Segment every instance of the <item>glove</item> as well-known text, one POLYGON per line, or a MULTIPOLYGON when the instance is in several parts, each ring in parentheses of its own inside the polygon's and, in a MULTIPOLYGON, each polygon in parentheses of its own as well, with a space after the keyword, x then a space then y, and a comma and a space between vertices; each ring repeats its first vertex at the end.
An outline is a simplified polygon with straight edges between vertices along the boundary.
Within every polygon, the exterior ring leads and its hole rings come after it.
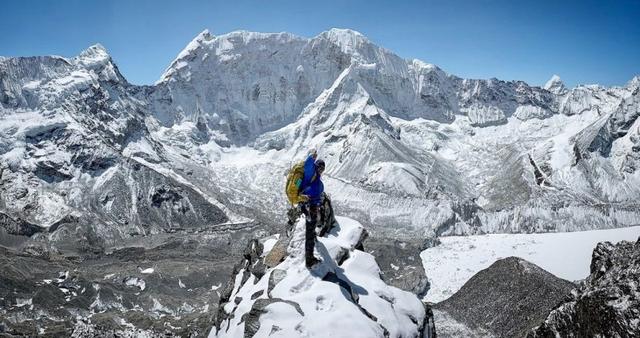
POLYGON ((299 195, 299 198, 298 198, 300 202, 307 202, 309 201, 309 197, 308 195, 304 195, 303 194, 299 195))

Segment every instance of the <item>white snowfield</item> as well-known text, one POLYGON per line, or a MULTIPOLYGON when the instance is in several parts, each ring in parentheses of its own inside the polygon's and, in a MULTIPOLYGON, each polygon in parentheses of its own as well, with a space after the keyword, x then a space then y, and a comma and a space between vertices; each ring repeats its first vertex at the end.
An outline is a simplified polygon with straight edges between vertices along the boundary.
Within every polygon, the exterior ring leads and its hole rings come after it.
POLYGON ((389 337, 414 337, 419 336, 425 314, 424 307, 420 300, 413 294, 385 284, 380 278, 380 270, 373 256, 355 248, 364 230, 361 224, 349 218, 337 217, 338 225, 325 237, 318 238, 316 249, 324 261, 309 271, 304 263, 304 218, 298 222, 288 248, 288 257, 275 268, 268 269, 263 277, 257 281, 252 274, 244 284, 239 285, 242 273, 238 274, 231 298, 224 308, 227 313, 233 313, 233 317, 224 321, 217 332, 215 326, 208 337, 241 337, 245 335, 246 315, 258 299, 270 298, 279 300, 266 306, 259 318, 259 327, 254 337, 383 337, 387 329, 389 337), (270 279, 277 279, 283 270, 286 274, 269 293, 268 288, 270 279), (335 262, 343 250, 348 250, 348 257, 340 266, 335 262), (340 282, 323 280, 324 275, 335 273, 340 282), (355 302, 350 292, 338 284, 346 282, 357 296, 355 302), (264 291, 257 299, 252 299, 253 294, 264 291), (233 300, 242 298, 237 306, 233 300), (365 312, 376 317, 377 321, 368 316, 365 312))
POLYGON ((607 241, 615 243, 623 240, 636 241, 640 235, 640 226, 624 228, 575 232, 531 234, 492 234, 484 235, 440 237, 441 245, 422 251, 421 256, 426 274, 431 284, 430 289, 424 300, 431 302, 439 302, 448 298, 456 292, 476 273, 488 267, 498 259, 514 256, 520 257, 533 263, 559 277, 570 281, 574 281, 586 278, 589 274, 592 252, 597 243, 607 241))

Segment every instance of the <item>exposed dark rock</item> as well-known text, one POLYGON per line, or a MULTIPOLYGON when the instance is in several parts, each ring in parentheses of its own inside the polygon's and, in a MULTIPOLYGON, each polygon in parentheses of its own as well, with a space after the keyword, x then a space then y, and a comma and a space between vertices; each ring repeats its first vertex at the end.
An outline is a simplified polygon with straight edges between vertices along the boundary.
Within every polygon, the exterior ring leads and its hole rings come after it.
POLYGON ((542 186, 546 178, 545 174, 543 174, 541 170, 540 170, 531 156, 532 155, 528 155, 528 158, 531 165, 533 169, 536 182, 538 185, 542 186))
POLYGON ((328 272, 323 278, 323 280, 337 284, 340 286, 342 291, 346 298, 353 302, 357 304, 359 300, 359 297, 348 282, 340 278, 336 273, 332 272, 328 272))
POLYGON ((296 311, 302 316, 304 316, 304 313, 301 308, 300 305, 294 302, 277 298, 270 298, 266 299, 259 299, 254 302, 252 308, 248 313, 244 315, 242 319, 245 323, 245 330, 244 337, 249 338, 253 337, 260 328, 260 323, 259 319, 261 315, 268 311, 264 309, 269 305, 280 302, 288 304, 295 308, 296 311))
POLYGON ((173 188, 163 185, 164 186, 157 187, 155 191, 151 196, 151 202, 153 206, 158 208, 162 207, 163 203, 167 203, 171 206, 176 206, 180 212, 185 213, 188 211, 188 207, 180 202, 183 198, 180 193, 179 189, 173 188))
POLYGON ((35 168, 34 173, 39 178, 48 183, 55 183, 71 179, 73 177, 66 169, 63 164, 51 161, 38 161, 35 168))
POLYGON ((250 298, 252 299, 250 300, 254 300, 256 299, 264 294, 264 291, 258 291, 253 294, 252 294, 250 298))
MULTIPOLYGON (((262 243, 256 239, 252 239, 247 246, 243 254, 244 260, 243 264, 246 271, 254 276, 256 281, 260 279, 264 275, 265 271, 265 266, 262 259, 263 247, 262 243)), ((242 280, 242 284, 248 279, 249 275, 246 273, 242 280)))
POLYGON ((47 229, 38 225, 31 223, 21 219, 15 219, 1 212, 0 213, 0 227, 7 231, 7 233, 14 235, 25 236, 32 236, 37 233, 46 231, 47 229))
POLYGON ((345 248, 341 248, 339 253, 336 256, 336 262, 338 265, 342 265, 342 263, 350 257, 349 250, 345 248))
POLYGON ((527 338, 548 337, 640 337, 640 291, 637 286, 640 279, 640 237, 636 243, 623 241, 615 245, 608 242, 599 243, 593 252, 590 269, 592 273, 565 300, 551 311, 541 325, 529 332, 527 338))
POLYGON ((385 282, 401 289, 415 293, 420 297, 425 295, 429 288, 429 285, 419 253, 425 248, 423 243, 385 239, 381 239, 374 237, 367 240, 367 247, 369 252, 374 255, 383 273, 382 277, 385 282))
POLYGON ((516 257, 510 257, 497 261, 488 268, 479 272, 470 279, 461 289, 448 299, 435 305, 434 309, 446 312, 457 321, 475 329, 486 330, 498 337, 520 337, 542 320, 554 306, 566 297, 574 286, 571 282, 558 278, 534 264, 516 257))
POLYGON ((369 236, 368 230, 367 232, 366 229, 365 229, 361 234, 359 239, 358 239, 357 243, 354 248, 361 251, 365 251, 364 244, 365 241, 369 236))
POLYGON ((277 284, 285 278, 287 273, 285 270, 275 269, 271 272, 269 278, 267 292, 268 295, 270 296, 273 289, 277 284))
POLYGON ((320 224, 320 231, 318 232, 318 236, 323 236, 330 231, 330 230, 336 223, 334 211, 332 206, 330 197, 326 194, 323 194, 323 204, 321 209, 319 226, 320 224))
POLYGON ((269 253, 265 256, 264 263, 267 267, 271 268, 276 266, 283 261, 286 257, 287 252, 286 251, 289 240, 286 236, 281 236, 275 244, 269 253))

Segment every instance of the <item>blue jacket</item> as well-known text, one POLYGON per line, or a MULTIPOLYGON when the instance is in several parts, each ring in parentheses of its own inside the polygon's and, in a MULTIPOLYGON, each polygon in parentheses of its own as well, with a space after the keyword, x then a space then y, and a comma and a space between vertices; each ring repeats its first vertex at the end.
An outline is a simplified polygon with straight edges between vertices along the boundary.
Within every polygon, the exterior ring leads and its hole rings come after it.
POLYGON ((315 161, 312 156, 308 156, 304 163, 304 172, 303 176, 302 181, 299 188, 301 192, 302 191, 309 185, 315 173, 315 161))
POLYGON ((316 172, 316 166, 313 157, 309 156, 305 161, 304 166, 304 173, 302 182, 300 186, 300 193, 309 196, 309 203, 312 205, 320 205, 322 202, 322 194, 324 190, 324 186, 321 180, 321 176, 316 172))
POLYGON ((316 174, 314 178, 307 187, 302 190, 302 194, 309 196, 309 205, 321 205, 322 201, 322 194, 324 190, 324 186, 320 175, 316 174))

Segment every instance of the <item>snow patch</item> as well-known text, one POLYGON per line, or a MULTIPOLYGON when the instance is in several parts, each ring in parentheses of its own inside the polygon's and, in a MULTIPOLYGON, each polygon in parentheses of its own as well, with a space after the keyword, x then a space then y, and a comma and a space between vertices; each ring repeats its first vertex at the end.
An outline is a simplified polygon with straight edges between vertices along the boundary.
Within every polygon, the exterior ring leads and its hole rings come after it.
POLYGON ((561 278, 572 281, 584 279, 589 275, 590 264, 592 252, 598 242, 606 241, 615 242, 626 240, 636 241, 640 235, 640 226, 624 228, 575 232, 531 234, 495 234, 468 236, 452 236, 440 237, 441 244, 423 251, 421 256, 426 274, 432 286, 423 300, 431 302, 439 302, 445 300, 459 290, 465 282, 478 272, 488 267, 498 259, 514 256, 522 258, 535 264, 561 278))

